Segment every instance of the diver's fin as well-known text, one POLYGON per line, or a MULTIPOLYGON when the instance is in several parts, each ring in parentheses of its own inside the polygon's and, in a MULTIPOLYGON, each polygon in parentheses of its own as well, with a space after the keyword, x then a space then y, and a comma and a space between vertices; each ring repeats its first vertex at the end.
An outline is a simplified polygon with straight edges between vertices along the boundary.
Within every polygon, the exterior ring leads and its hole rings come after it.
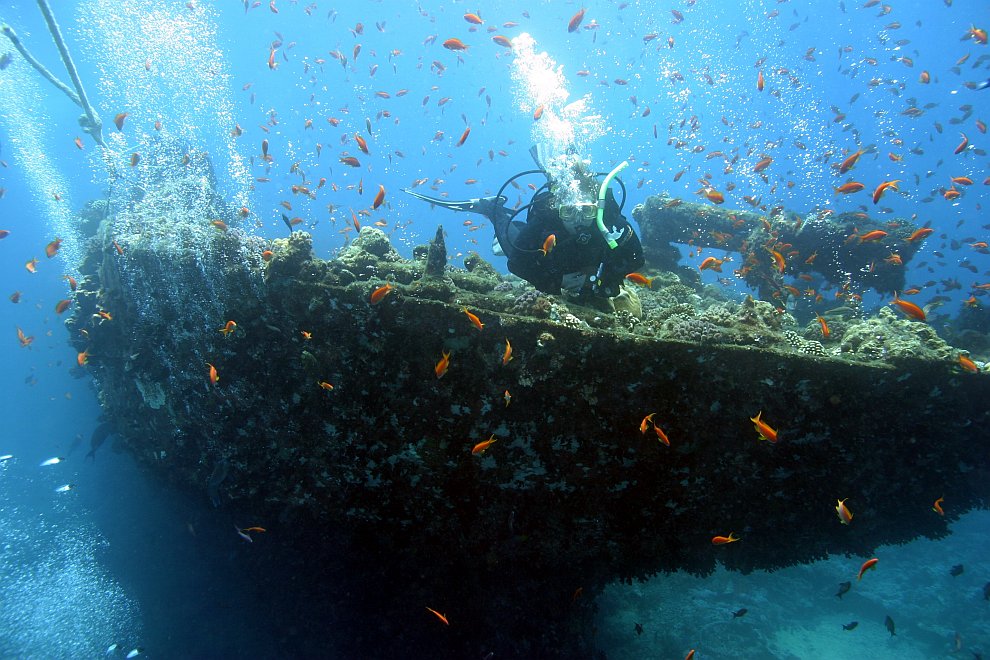
POLYGON ((455 211, 474 212, 487 215, 491 212, 494 205, 501 200, 497 197, 477 198, 466 200, 455 201, 432 197, 414 191, 409 189, 402 189, 402 191, 422 200, 441 207, 455 211))
POLYGON ((539 145, 534 144, 529 148, 529 153, 534 162, 539 169, 545 170, 545 165, 541 158, 542 155, 541 152, 542 151, 539 145))

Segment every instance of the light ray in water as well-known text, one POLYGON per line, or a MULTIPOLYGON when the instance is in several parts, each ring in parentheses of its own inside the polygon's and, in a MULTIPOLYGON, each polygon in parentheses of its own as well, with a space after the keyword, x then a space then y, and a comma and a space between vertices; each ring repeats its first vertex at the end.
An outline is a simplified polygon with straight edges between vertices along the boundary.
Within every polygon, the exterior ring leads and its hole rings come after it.
POLYGON ((51 157, 61 151, 53 144, 51 135, 47 130, 52 122, 46 110, 50 102, 44 92, 58 93, 53 90, 42 90, 36 72, 20 58, 8 67, 0 78, 0 118, 10 137, 10 142, 6 144, 29 186, 33 200, 44 213, 52 240, 57 236, 63 239, 60 255, 64 260, 65 272, 74 276, 79 274, 75 269, 81 257, 73 212, 76 207, 72 202, 72 188, 62 169, 51 157))

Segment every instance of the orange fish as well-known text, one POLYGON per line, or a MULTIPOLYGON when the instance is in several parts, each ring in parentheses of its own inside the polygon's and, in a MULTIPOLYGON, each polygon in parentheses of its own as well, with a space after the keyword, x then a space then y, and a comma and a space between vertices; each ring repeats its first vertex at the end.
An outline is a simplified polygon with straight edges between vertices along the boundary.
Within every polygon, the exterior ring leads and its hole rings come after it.
POLYGON ((33 342, 34 338, 33 336, 26 336, 22 330, 18 326, 16 329, 19 342, 22 347, 27 347, 33 342))
POLYGON ((712 545, 723 545, 741 540, 740 539, 730 532, 729 537, 721 536, 715 536, 711 539, 712 545))
POLYGON ((543 116, 544 110, 544 105, 540 105, 534 110, 533 117, 533 121, 539 120, 543 116))
POLYGON ((502 365, 506 366, 512 358, 512 348, 510 342, 506 337, 506 346, 502 358, 502 365))
POLYGON ((113 121, 114 125, 117 127, 118 131, 122 131, 123 126, 126 119, 130 114, 126 112, 124 112, 116 115, 113 121))
POLYGON ((691 649, 688 653, 685 658, 685 660, 693 660, 693 659, 695 655, 695 649, 691 649))
POLYGON ((113 239, 112 244, 118 254, 122 256, 124 252, 121 246, 114 240, 113 239))
POLYGON ((63 279, 67 280, 71 291, 76 291, 77 287, 77 281, 72 277, 68 275, 63 275, 63 279))
POLYGON ((765 156, 754 165, 753 170, 756 173, 762 172, 764 170, 773 162, 773 157, 765 156))
POLYGON ((339 159, 341 163, 355 168, 360 167, 360 163, 358 159, 352 156, 346 156, 339 159))
POLYGON ((140 154, 135 152, 131 155, 129 163, 132 168, 136 166, 140 161, 140 154))
POLYGON ((378 304, 395 288, 390 283, 386 283, 373 291, 370 297, 371 304, 378 304))
POLYGON ((271 250, 264 250, 261 255, 264 262, 270 262, 274 255, 274 252, 271 250))
POLYGON ((253 527, 245 528, 240 530, 241 532, 246 533, 263 533, 267 531, 264 527, 255 526, 253 527))
POLYGON ((654 417, 656 413, 651 413, 643 418, 639 427, 641 434, 645 434, 654 417))
POLYGON ((58 302, 55 307, 55 311, 57 315, 60 315, 66 311, 72 303, 72 299, 63 299, 58 302))
POLYGON ((47 258, 53 258, 57 254, 63 241, 61 238, 57 238, 52 241, 46 246, 45 251, 47 258))
POLYGON ((333 385, 326 381, 318 381, 318 386, 328 392, 333 391, 334 387, 333 385))
POLYGON ((880 230, 873 230, 859 236, 859 243, 870 241, 874 241, 879 240, 887 236, 888 234, 887 232, 880 230))
POLYGON ((926 322, 926 314, 922 308, 913 303, 899 299, 895 293, 895 299, 888 304, 894 305, 901 311, 910 317, 922 322, 926 322))
POLYGON ((301 329, 300 333, 302 337, 305 341, 309 341, 312 340, 312 333, 308 331, 302 330, 301 329))
POLYGON ((462 146, 471 132, 471 128, 467 127, 462 134, 456 144, 457 148, 458 147, 462 146))
POLYGON ((934 229, 929 227, 923 227, 914 231, 907 239, 907 241, 911 242, 925 238, 934 232, 934 229))
POLYGON ((624 278, 638 285, 647 287, 648 288, 652 288, 652 278, 648 278, 639 273, 635 273, 628 273, 624 278))
POLYGON ((941 505, 944 501, 944 497, 940 496, 939 498, 935 500, 932 506, 932 510, 937 513, 941 516, 945 516, 944 511, 941 505))
POLYGON ((718 191, 711 189, 706 189, 703 194, 706 198, 713 203, 719 205, 724 203, 724 194, 718 191))
POLYGON ((783 273, 786 268, 786 262, 784 256, 779 252, 775 250, 769 250, 773 259, 776 269, 779 273, 783 273))
POLYGON ((846 158, 839 166, 839 173, 843 174, 845 173, 854 167, 858 160, 865 152, 862 150, 858 150, 846 158))
POLYGON ((373 201, 372 208, 373 210, 378 208, 383 203, 385 196, 386 192, 384 186, 380 184, 379 186, 379 190, 375 197, 373 201))
POLYGON ((960 354, 958 357, 958 362, 961 368, 968 372, 975 373, 979 372, 979 368, 973 360, 966 355, 960 354))
POLYGON ((0 230, 0 239, 4 239, 10 235, 10 231, 8 230, 0 230))
POLYGON ((25 263, 25 268, 31 273, 36 273, 36 265, 38 264, 38 260, 36 258, 32 258, 31 260, 25 263))
POLYGON ((81 150, 85 147, 84 146, 82 141, 79 137, 75 137, 74 139, 74 143, 77 148, 81 150))
POLYGON ((355 140, 360 150, 365 154, 369 154, 369 151, 366 140, 359 134, 355 134, 355 140))
POLYGON ((474 445, 471 451, 472 455, 481 455, 493 444, 498 441, 493 433, 488 440, 480 442, 474 445))
POLYGON ((762 70, 758 71, 757 88, 760 93, 765 89, 765 79, 762 70))
POLYGON ((500 35, 496 35, 492 37, 493 42, 503 47, 510 48, 512 47, 511 43, 507 37, 500 35))
POLYGON ((835 508, 839 519, 842 524, 847 525, 851 522, 853 515, 845 505, 846 499, 841 500, 837 500, 837 504, 835 508))
POLYGON ((706 257, 699 266, 699 271, 703 271, 707 269, 710 269, 716 272, 722 272, 721 267, 725 261, 712 257, 706 257))
POLYGON ((862 564, 862 565, 857 576, 857 581, 861 580, 862 577, 866 570, 874 569, 878 562, 878 558, 871 558, 862 564))
POLYGON ((569 21, 567 25, 567 29, 570 34, 577 31, 584 17, 585 13, 585 8, 581 8, 578 12, 575 13, 569 21))
POLYGON ((657 436, 659 441, 669 447, 671 446, 670 441, 668 437, 662 429, 654 423, 653 428, 657 436))
POLYGON ((961 133, 962 140, 956 148, 953 153, 958 154, 965 150, 968 146, 968 139, 965 134, 961 133))
POLYGON ((228 320, 223 328, 218 331, 225 336, 229 336, 231 334, 235 331, 237 326, 236 322, 232 320, 228 320))
POLYGON ((228 225, 224 222, 220 220, 216 220, 211 222, 211 226, 212 225, 221 231, 227 231, 228 225))
POLYGON ((432 608, 426 607, 426 609, 437 617, 441 621, 446 625, 449 625, 448 619, 442 614, 432 608))
POLYGON ((473 13, 464 13, 464 19, 468 22, 474 25, 479 25, 483 24, 483 20, 477 14, 473 13))
POLYGON ((885 181, 878 185, 873 194, 873 203, 877 204, 888 188, 896 191, 899 190, 897 185, 901 180, 893 180, 891 181, 885 181))
POLYGON ((509 407, 508 406, 511 402, 512 397, 509 391, 510 390, 505 389, 503 396, 505 403, 505 407, 509 407))
POLYGON ((205 364, 209 367, 208 377, 211 384, 216 385, 219 380, 217 369, 210 363, 205 364))
POLYGON ((88 349, 77 354, 77 363, 79 367, 85 366, 88 362, 89 355, 88 349))
POLYGON ((555 234, 550 234, 545 239, 542 247, 539 251, 543 254, 544 257, 549 255, 551 251, 552 251, 556 244, 556 238, 555 234))
POLYGON ((865 188, 865 185, 859 182, 848 182, 834 189, 836 194, 849 194, 861 191, 865 188))
POLYGON ((449 367, 450 355, 450 351, 444 351, 441 358, 435 366, 435 374, 437 379, 442 378, 446 374, 449 367))
POLYGON ((761 419, 762 411, 759 411, 756 417, 750 419, 750 421, 754 423, 754 429, 758 432, 760 439, 766 440, 772 443, 776 443, 778 438, 778 432, 761 419))
POLYGON ((479 331, 483 329, 484 325, 480 320, 478 316, 470 312, 466 307, 462 307, 463 312, 465 313, 469 320, 479 331))
POLYGON ((454 51, 460 51, 467 50, 469 47, 463 43, 460 39, 454 38, 449 38, 442 43, 443 47, 449 50, 454 51))
POLYGON ((96 313, 102 319, 108 321, 112 321, 113 319, 112 315, 108 312, 104 310, 101 310, 96 313))
POLYGON ((823 339, 828 339, 830 336, 830 330, 825 319, 820 315, 816 315, 821 328, 822 335, 823 339))

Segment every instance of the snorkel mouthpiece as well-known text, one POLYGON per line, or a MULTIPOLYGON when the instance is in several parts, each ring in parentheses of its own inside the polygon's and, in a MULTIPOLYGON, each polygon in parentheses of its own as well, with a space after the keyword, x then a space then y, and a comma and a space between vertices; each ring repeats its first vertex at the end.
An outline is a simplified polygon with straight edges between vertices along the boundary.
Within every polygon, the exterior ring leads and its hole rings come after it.
POLYGON ((623 169, 629 165, 629 162, 624 160, 606 175, 599 189, 597 204, 597 226, 599 230, 610 249, 617 249, 618 243, 611 236, 604 223, 605 201, 608 188, 611 182, 623 169))

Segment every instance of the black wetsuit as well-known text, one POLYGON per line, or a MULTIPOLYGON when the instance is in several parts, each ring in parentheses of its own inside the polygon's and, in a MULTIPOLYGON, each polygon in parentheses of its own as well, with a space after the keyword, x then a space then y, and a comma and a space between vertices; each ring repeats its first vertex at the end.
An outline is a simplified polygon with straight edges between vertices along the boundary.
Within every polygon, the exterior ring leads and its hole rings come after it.
POLYGON ((640 243, 631 226, 621 212, 611 191, 607 192, 604 220, 606 227, 613 232, 622 232, 617 240, 618 246, 611 250, 593 220, 572 232, 562 223, 549 191, 543 191, 535 196, 527 214, 526 222, 510 221, 510 213, 503 207, 494 208, 491 215, 497 239, 508 260, 508 271, 526 280, 545 293, 560 294, 564 275, 579 273, 589 276, 580 292, 609 296, 617 295, 625 275, 640 268, 644 262, 640 243), (556 245, 546 256, 540 251, 549 234, 555 234, 556 245))
POLYGON ((468 200, 454 201, 432 197, 409 190, 404 191, 420 199, 454 211, 478 213, 492 221, 496 240, 507 259, 508 270, 544 292, 559 295, 563 286, 572 291, 606 297, 616 296, 626 275, 639 269, 644 263, 640 241, 624 216, 611 190, 607 191, 603 224, 616 238, 617 248, 611 249, 594 219, 589 219, 574 230, 569 229, 561 219, 550 192, 545 187, 538 191, 531 203, 526 206, 526 222, 515 220, 523 211, 506 208, 507 198, 501 194, 511 181, 520 176, 541 172, 534 170, 521 173, 504 184, 499 195, 468 200), (550 234, 555 236, 556 244, 546 255, 540 250, 550 234))

